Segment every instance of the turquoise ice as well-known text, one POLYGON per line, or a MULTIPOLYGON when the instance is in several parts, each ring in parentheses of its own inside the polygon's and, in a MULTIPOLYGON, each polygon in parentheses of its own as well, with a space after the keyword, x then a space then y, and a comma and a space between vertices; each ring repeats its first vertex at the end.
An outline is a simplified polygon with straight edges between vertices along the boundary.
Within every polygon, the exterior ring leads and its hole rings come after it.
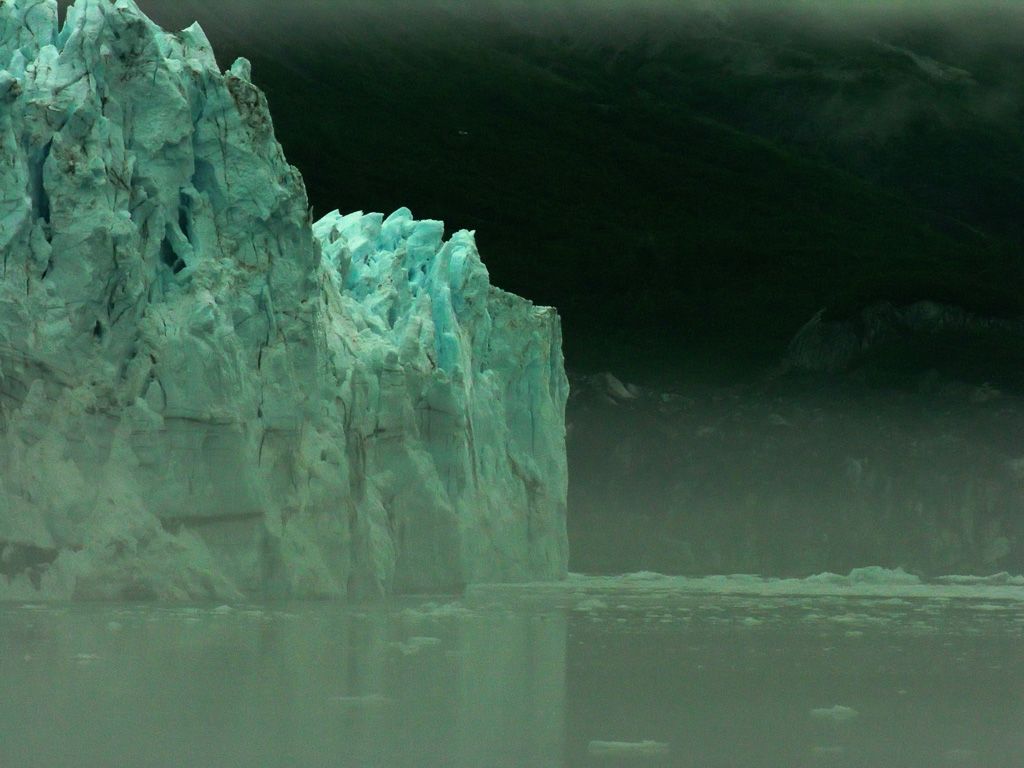
POLYGON ((146 18, 131 0, 77 0, 58 30, 56 0, 16 0, 0 6, 0 482, 0 598, 222 598, 243 596, 379 596, 395 591, 454 591, 468 583, 559 579, 567 570, 564 408, 567 394, 557 313, 491 286, 470 231, 444 238, 440 221, 416 221, 406 208, 389 215, 334 212, 312 223, 301 176, 283 157, 263 94, 253 85, 244 58, 222 73, 199 25, 170 35, 146 18))

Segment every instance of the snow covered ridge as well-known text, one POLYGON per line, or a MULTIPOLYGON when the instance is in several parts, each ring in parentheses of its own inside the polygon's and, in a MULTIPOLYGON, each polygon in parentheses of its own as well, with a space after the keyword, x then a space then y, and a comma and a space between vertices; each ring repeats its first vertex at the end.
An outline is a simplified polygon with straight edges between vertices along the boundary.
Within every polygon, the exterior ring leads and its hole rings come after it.
POLYGON ((405 208, 389 216, 333 213, 312 223, 301 177, 283 158, 265 101, 242 58, 222 74, 198 24, 174 35, 157 28, 130 0, 77 0, 58 30, 56 0, 10 0, 0 4, 0 532, 0 599, 156 597, 161 599, 232 598, 243 596, 370 596, 405 590, 451 591, 472 582, 559 579, 566 575, 564 406, 567 396, 558 315, 491 286, 470 232, 443 241, 440 222, 414 220, 405 208))

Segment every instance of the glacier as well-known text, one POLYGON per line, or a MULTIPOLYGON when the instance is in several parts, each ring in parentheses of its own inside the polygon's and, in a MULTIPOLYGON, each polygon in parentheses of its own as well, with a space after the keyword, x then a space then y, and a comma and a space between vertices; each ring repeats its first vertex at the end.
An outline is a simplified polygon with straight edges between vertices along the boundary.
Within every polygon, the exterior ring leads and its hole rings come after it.
POLYGON ((0 599, 219 599, 310 597, 374 598, 401 592, 451 592, 473 583, 561 579, 567 572, 565 410, 567 394, 558 313, 491 286, 470 231, 445 239, 441 222, 414 219, 410 212, 329 214, 314 223, 299 172, 288 164, 274 135, 266 98, 252 83, 250 64, 241 58, 223 73, 199 24, 174 34, 160 29, 130 0, 76 0, 60 25, 56 0, 10 0, 0 4, 0 382, 0 599))

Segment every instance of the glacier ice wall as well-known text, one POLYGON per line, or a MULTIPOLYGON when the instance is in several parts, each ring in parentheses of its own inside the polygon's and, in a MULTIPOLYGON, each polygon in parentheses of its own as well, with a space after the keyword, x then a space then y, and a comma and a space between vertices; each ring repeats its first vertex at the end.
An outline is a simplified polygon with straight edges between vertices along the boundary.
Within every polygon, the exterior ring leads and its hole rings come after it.
POLYGON ((410 213, 330 215, 313 224, 299 172, 287 164, 273 133, 268 107, 243 58, 223 74, 199 25, 169 35, 145 17, 131 0, 78 0, 58 28, 56 0, 7 0, 0 10, 0 598, 371 596, 397 591, 455 590, 465 583, 560 578, 566 572, 564 408, 567 394, 557 313, 492 287, 468 231, 444 240, 440 221, 414 221, 410 213))

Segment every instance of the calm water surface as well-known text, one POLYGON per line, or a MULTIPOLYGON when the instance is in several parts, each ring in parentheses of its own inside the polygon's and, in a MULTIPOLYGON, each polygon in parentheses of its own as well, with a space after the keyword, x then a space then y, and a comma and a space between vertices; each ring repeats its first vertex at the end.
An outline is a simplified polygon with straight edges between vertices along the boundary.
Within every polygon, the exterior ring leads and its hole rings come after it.
POLYGON ((839 766, 1024 766, 1024 586, 963 591, 947 587, 894 590, 796 590, 719 588, 708 581, 695 590, 672 579, 652 582, 576 578, 558 587, 481 588, 457 598, 406 599, 372 607, 318 603, 234 606, 80 605, 0 605, 0 766, 331 766, 406 767, 683 766, 687 768, 839 766))

